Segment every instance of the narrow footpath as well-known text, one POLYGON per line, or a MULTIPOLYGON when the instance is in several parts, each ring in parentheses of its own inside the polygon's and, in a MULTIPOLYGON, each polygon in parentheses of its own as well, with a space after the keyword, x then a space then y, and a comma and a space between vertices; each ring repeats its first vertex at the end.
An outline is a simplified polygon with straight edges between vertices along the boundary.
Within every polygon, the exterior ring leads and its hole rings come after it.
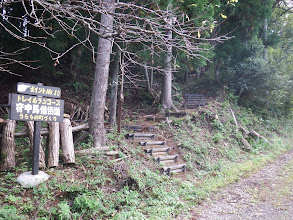
POLYGON ((181 219, 196 219, 214 220, 218 219, 223 220, 241 219, 266 220, 285 220, 293 219, 293 149, 278 157, 276 160, 268 164, 257 172, 246 178, 242 179, 235 183, 228 186, 219 192, 212 195, 193 210, 191 217, 181 219))

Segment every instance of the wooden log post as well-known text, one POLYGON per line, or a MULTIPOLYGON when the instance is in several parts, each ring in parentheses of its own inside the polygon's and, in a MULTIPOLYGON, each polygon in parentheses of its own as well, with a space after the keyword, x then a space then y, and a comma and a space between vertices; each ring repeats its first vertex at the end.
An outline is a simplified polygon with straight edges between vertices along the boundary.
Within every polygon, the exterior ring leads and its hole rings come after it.
MULTIPOLYGON (((44 168, 46 167, 45 160, 45 153, 42 146, 42 135, 40 138, 39 156, 39 168, 44 168)), ((32 121, 26 121, 26 125, 28 130, 28 134, 31 146, 31 148, 33 148, 33 144, 34 128, 34 122, 32 121)))
MULTIPOLYGON (((4 131, 3 130, 3 128, 5 120, 1 118, 0 119, 0 132, 4 131)), ((0 134, 0 147, 1 149, 2 135, 2 134, 0 134)), ((1 162, 1 158, 0 156, 0 160, 1 162)), ((1 150, 0 153, 1 155, 1 150)))
POLYGON ((16 147, 14 139, 14 137, 16 122, 15 120, 6 120, 4 123, 3 134, 1 143, 0 156, 0 171, 7 171, 12 170, 15 168, 16 164, 15 156, 16 152, 15 147, 16 147))
POLYGON ((69 118, 64 118, 63 122, 60 123, 61 142, 62 151, 62 155, 64 164, 74 164, 75 162, 75 157, 73 139, 72 126, 69 118))
POLYGON ((48 151, 48 167, 57 167, 59 163, 59 155, 60 143, 59 124, 58 122, 49 122, 49 132, 48 151))

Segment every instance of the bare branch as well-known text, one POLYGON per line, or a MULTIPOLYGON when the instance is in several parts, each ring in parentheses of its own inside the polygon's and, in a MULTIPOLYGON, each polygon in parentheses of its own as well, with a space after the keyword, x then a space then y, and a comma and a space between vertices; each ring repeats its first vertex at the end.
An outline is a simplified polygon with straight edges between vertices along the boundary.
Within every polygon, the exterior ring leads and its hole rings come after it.
MULTIPOLYGON (((91 41, 91 37, 93 34, 100 37, 110 39, 116 42, 122 42, 126 44, 137 44, 152 45, 151 49, 154 55, 165 51, 169 45, 191 57, 207 59, 205 54, 210 52, 213 47, 211 43, 215 42, 220 43, 231 38, 227 35, 211 37, 204 34, 206 32, 210 32, 211 26, 216 26, 215 22, 199 26, 195 26, 197 20, 207 12, 204 12, 196 18, 192 19, 188 18, 181 12, 179 8, 168 10, 163 9, 152 1, 145 1, 117 2, 114 6, 116 10, 113 12, 108 12, 104 4, 99 0, 75 0, 61 1, 27 0, 17 1, 11 0, 1 1, 0 8, 2 12, 0 15, 0 26, 9 34, 19 40, 40 46, 49 51, 53 60, 57 61, 63 56, 77 46, 82 45, 89 49, 93 55, 93 61, 95 54, 95 49, 91 41), (59 31, 65 31, 67 35, 73 37, 77 42, 61 53, 57 51, 47 45, 46 40, 51 37, 54 38, 59 31), (14 3, 21 3, 25 13, 23 16, 17 18, 10 15, 4 8, 13 7, 14 3), (114 29, 109 31, 108 27, 103 27, 98 18, 102 14, 106 14, 114 19, 114 29), (30 33, 26 33, 21 25, 17 27, 11 20, 17 21, 21 24, 29 28, 35 28, 42 31, 46 35, 34 36, 30 33), (172 31, 174 38, 170 39, 166 37, 166 31, 172 31), (78 32, 81 30, 86 30, 84 38, 79 37, 78 32), (168 26, 168 18, 172 15, 173 24, 168 26), (59 25, 52 26, 53 21, 59 25), (104 31, 100 32, 102 26, 104 31), (206 45, 211 45, 210 47, 206 47, 206 45)), ((124 50, 124 54, 128 57, 128 61, 134 64, 141 64, 139 55, 129 50, 124 50)))

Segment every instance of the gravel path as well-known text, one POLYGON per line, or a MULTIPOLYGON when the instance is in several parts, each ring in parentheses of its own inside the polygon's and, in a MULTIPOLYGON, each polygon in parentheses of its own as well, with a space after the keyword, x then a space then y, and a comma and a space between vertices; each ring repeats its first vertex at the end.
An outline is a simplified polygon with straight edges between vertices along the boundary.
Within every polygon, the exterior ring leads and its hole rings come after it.
POLYGON ((247 178, 242 179, 235 183, 228 186, 219 193, 214 194, 204 201, 193 211, 191 219, 197 219, 214 220, 218 219, 222 220, 243 219, 251 219, 256 220, 260 219, 271 220, 285 220, 293 219, 293 150, 290 150, 271 163, 264 167, 256 173, 247 178))

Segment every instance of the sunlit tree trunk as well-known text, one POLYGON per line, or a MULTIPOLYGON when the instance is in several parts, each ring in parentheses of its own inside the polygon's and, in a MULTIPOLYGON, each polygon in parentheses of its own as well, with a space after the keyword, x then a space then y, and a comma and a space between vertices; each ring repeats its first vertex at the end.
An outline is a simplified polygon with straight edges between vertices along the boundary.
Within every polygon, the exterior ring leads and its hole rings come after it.
POLYGON ((99 37, 99 41, 98 45, 96 62, 94 82, 93 89, 90 116, 89 120, 90 132, 94 139, 95 147, 100 147, 104 145, 106 140, 105 141, 104 121, 104 117, 105 103, 109 72, 110 56, 112 49, 112 43, 111 38, 104 38, 105 34, 111 33, 113 26, 113 18, 109 15, 112 12, 114 12, 114 0, 103 0, 101 4, 104 6, 105 10, 110 13, 101 15, 101 22, 100 33, 102 37, 99 37))
MULTIPOLYGON (((170 109, 174 107, 173 105, 172 98, 172 45, 170 44, 168 44, 166 49, 165 68, 166 66, 165 71, 163 77, 163 82, 161 96, 161 103, 164 109, 170 109)), ((172 39, 172 30, 171 30, 173 19, 171 15, 170 15, 167 22, 169 27, 166 34, 167 41, 171 41, 172 39)), ((170 3, 168 7, 171 8, 172 5, 170 3)))
POLYGON ((117 47, 115 47, 115 52, 116 52, 114 61, 114 65, 112 78, 111 83, 111 94, 109 110, 110 110, 109 117, 109 122, 111 126, 114 126, 116 122, 117 99, 118 87, 118 83, 119 67, 121 55, 121 52, 119 48, 117 47))

